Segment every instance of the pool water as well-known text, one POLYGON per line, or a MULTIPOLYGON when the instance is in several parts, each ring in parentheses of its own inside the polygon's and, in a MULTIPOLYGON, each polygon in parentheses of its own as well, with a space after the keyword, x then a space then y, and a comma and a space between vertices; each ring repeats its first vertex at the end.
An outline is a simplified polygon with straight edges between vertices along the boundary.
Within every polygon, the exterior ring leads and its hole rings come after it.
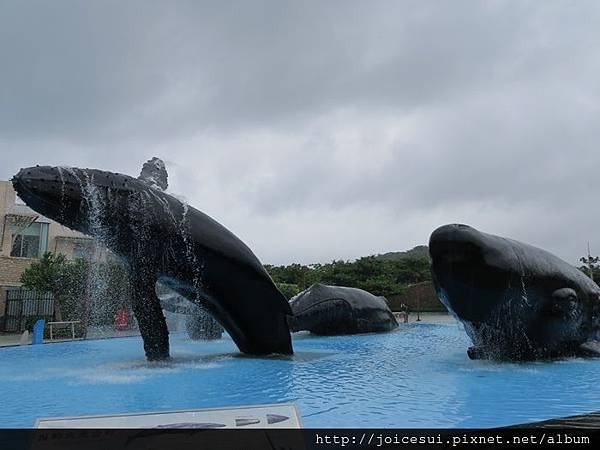
POLYGON ((308 334, 294 335, 295 356, 252 358, 240 355, 232 341, 227 338, 212 342, 190 341, 182 334, 171 335, 172 362, 164 363, 146 363, 139 337, 74 342, 0 349, 0 427, 31 427, 37 417, 49 417, 170 410, 267 403, 296 402, 305 427, 494 427, 577 414, 600 410, 600 390, 597 386, 600 360, 569 359, 521 364, 469 360, 465 352, 469 342, 460 325, 413 324, 391 333, 333 337, 315 337, 308 334))

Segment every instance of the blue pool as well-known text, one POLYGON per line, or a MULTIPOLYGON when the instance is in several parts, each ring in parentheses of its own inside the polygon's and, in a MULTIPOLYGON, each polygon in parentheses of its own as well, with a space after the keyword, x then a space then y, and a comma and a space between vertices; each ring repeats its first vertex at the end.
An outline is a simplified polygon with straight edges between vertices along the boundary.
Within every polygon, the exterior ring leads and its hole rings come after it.
POLYGON ((229 338, 210 343, 188 341, 184 335, 171 335, 173 361, 161 364, 145 362, 140 338, 123 338, 0 349, 0 427, 30 427, 37 417, 46 417, 167 410, 266 403, 293 402, 297 404, 305 427, 492 427, 539 420, 600 410, 600 390, 597 386, 600 360, 567 359, 559 361, 516 364, 468 360, 465 351, 469 341, 459 325, 439 324, 407 325, 394 333, 337 337, 318 337, 302 334, 294 337, 295 356, 288 358, 251 358, 241 356, 229 338))

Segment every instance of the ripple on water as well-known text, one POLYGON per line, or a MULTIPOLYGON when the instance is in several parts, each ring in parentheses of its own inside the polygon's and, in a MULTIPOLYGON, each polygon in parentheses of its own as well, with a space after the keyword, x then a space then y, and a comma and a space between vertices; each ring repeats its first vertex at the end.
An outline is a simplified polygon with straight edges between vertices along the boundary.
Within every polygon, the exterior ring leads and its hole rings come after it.
POLYGON ((0 416, 1 426, 31 426, 37 417, 132 412, 295 401, 307 426, 326 427, 366 426, 371 427, 492 427, 599 410, 600 394, 594 385, 600 361, 577 358, 548 362, 517 364, 469 360, 465 353, 469 342, 461 328, 451 325, 423 325, 403 327, 392 333, 329 337, 317 337, 302 333, 294 337, 295 355, 263 358, 241 357, 229 338, 211 342, 188 341, 177 335, 172 338, 172 360, 166 363, 146 363, 139 338, 112 339, 3 349, 0 370, 0 396, 3 400, 0 416))

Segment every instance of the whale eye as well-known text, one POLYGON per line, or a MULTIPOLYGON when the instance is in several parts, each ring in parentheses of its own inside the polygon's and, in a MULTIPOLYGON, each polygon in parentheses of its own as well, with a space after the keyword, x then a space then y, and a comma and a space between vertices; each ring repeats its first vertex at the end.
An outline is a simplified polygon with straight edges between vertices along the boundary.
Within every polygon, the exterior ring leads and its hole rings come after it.
POLYGON ((577 301, 578 297, 576 292, 570 288, 563 288, 555 290, 552 294, 552 299, 556 301, 565 302, 577 301))
POLYGON ((577 310, 578 298, 576 291, 570 288, 562 288, 554 291, 552 294, 543 311, 547 316, 563 318, 572 314, 577 310))

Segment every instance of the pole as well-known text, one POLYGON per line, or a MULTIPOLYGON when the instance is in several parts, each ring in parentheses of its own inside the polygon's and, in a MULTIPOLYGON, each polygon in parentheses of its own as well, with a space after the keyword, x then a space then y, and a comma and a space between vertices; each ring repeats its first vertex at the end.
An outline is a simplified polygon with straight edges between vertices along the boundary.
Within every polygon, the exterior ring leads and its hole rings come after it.
MULTIPOLYGON (((417 317, 416 321, 421 321, 420 317, 421 301, 421 293, 419 289, 417 288, 416 287, 417 299, 417 317)), ((416 283, 415 284, 416 286, 416 283)))
POLYGON ((591 254, 589 240, 587 244, 588 254, 588 264, 590 275, 591 280, 594 281, 593 273, 593 269, 592 260, 591 254))

